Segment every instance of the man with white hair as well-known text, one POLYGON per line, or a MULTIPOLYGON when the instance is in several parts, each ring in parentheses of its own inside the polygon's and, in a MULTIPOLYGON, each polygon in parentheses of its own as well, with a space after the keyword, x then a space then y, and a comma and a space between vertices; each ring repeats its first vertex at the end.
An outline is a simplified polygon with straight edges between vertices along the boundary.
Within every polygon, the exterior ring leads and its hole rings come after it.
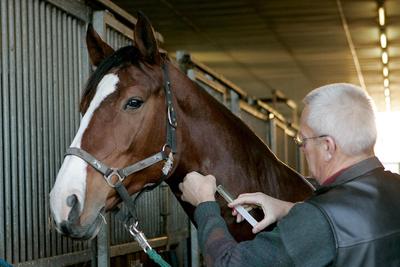
MULTIPOLYGON (((252 229, 257 234, 254 240, 236 243, 227 230, 214 197, 216 189, 215 178, 211 175, 204 176, 195 172, 187 174, 180 186, 183 193, 182 199, 196 206, 195 219, 198 226, 200 244, 208 265, 217 266, 381 266, 400 266, 400 176, 384 170, 383 166, 374 155, 374 147, 377 135, 374 112, 372 101, 365 91, 351 84, 340 83, 327 85, 311 91, 304 99, 305 108, 302 113, 299 132, 296 141, 305 154, 311 176, 316 179, 320 186, 310 198, 300 203, 291 203, 272 198, 262 193, 242 194, 228 206, 233 207, 239 204, 257 205, 263 208, 265 218, 252 229), (262 231, 265 227, 277 221, 277 226, 270 232, 262 231)), ((238 221, 243 219, 238 214, 238 221)))

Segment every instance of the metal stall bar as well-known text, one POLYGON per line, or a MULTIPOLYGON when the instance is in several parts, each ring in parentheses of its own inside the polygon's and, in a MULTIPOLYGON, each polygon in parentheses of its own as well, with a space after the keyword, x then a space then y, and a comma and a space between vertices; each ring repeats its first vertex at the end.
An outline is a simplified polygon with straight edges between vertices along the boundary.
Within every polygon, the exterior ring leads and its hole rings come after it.
MULTIPOLYGON (((102 225, 102 226, 97 235, 96 239, 92 241, 92 246, 96 245, 94 246, 98 249, 92 251, 96 253, 96 257, 92 256, 92 262, 91 266, 94 267, 96 266, 101 267, 109 267, 110 265, 109 236, 110 234, 108 225, 102 225)), ((93 14, 93 25, 95 29, 101 38, 105 40, 106 34, 106 26, 104 17, 105 11, 94 11, 93 14)))
MULTIPOLYGON (((109 0, 96 0, 95 2, 101 6, 102 7, 112 12, 116 16, 118 20, 115 20, 119 23, 119 19, 121 19, 125 22, 126 22, 130 25, 135 25, 137 20, 136 18, 109 0)), ((164 42, 164 38, 163 37, 159 32, 155 31, 155 36, 159 43, 163 43, 164 42)), ((122 28, 113 24, 113 22, 109 22, 109 25, 113 26, 116 29, 122 28)), ((129 38, 133 35, 125 35, 129 38)), ((124 32, 120 32, 123 33, 124 35, 124 32)))
POLYGON ((16 29, 14 17, 16 16, 15 12, 15 2, 9 2, 9 37, 8 41, 10 46, 9 57, 9 75, 10 79, 9 84, 10 88, 9 95, 9 115, 11 119, 8 123, 11 135, 9 140, 10 144, 8 153, 11 155, 10 170, 10 180, 11 204, 12 210, 10 210, 11 224, 12 230, 10 231, 12 234, 12 245, 10 245, 10 249, 12 249, 12 261, 18 261, 20 253, 19 248, 19 236, 18 221, 19 217, 18 188, 18 163, 16 159, 18 158, 18 135, 17 122, 18 118, 17 109, 17 90, 16 77, 17 73, 16 64, 16 51, 18 48, 16 42, 16 29))
POLYGON ((0 245, 1 247, 0 252, 3 258, 8 259, 12 258, 11 248, 12 244, 11 233, 11 208, 10 179, 5 178, 10 176, 10 167, 9 165, 11 160, 9 150, 10 129, 8 126, 10 114, 9 109, 9 101, 10 97, 8 88, 10 87, 9 82, 9 77, 10 67, 9 60, 10 42, 8 41, 9 37, 9 20, 8 11, 9 1, 0 1, 1 9, 1 47, 2 51, 1 56, 2 75, 1 79, 2 87, 1 93, 2 95, 1 99, 2 105, 1 104, 2 128, 2 136, 1 140, 3 153, 1 155, 2 162, 1 163, 2 176, 5 179, 0 179, 3 194, 1 203, 2 207, 1 211, 2 213, 0 220, 2 228, 0 230, 0 245))
POLYGON ((217 99, 227 105, 227 102, 229 91, 234 91, 241 98, 247 98, 247 93, 239 87, 227 79, 223 76, 202 63, 196 60, 188 53, 184 51, 176 51, 176 59, 179 65, 181 70, 187 74, 189 78, 197 82, 203 88, 208 92, 215 97, 213 91, 217 92, 225 97, 224 101, 217 97, 217 99))
MULTIPOLYGON (((13 266, 18 267, 38 266, 43 267, 66 266, 72 265, 80 263, 88 262, 92 260, 92 253, 91 249, 85 249, 77 252, 67 253, 59 255, 20 263, 17 263, 13 266)), ((109 247, 111 257, 123 255, 140 252, 142 250, 140 246, 135 242, 132 242, 123 244, 109 247)), ((175 245, 180 241, 180 237, 179 235, 175 237, 162 236, 154 238, 148 240, 150 245, 154 248, 164 247, 168 244, 175 245)))
POLYGON ((190 79, 194 80, 196 82, 204 89, 215 98, 221 102, 240 118, 265 142, 267 142, 267 128, 268 112, 262 115, 262 111, 259 111, 260 107, 256 104, 251 105, 246 102, 253 102, 250 97, 248 97, 245 91, 205 65, 193 59, 189 54, 182 51, 177 51, 176 56, 182 70, 187 73, 190 79))
POLYGON ((262 101, 258 100, 257 103, 261 108, 266 110, 270 112, 269 131, 271 138, 271 148, 274 153, 286 163, 293 168, 304 175, 305 172, 303 156, 300 150, 294 142, 293 138, 294 138, 298 130, 298 126, 296 124, 288 122, 285 117, 284 117, 272 107, 262 101))
MULTIPOLYGON (((19 176, 20 182, 20 186, 19 199, 21 204, 20 207, 21 213, 23 218, 21 218, 20 225, 25 225, 25 227, 20 227, 20 235, 25 237, 21 243, 21 258, 27 259, 29 254, 28 247, 32 242, 31 235, 28 234, 32 227, 31 220, 31 209, 28 207, 32 198, 32 194, 30 188, 31 177, 29 175, 31 168, 31 155, 30 146, 26 146, 22 144, 29 144, 30 136, 29 137, 30 119, 29 106, 23 105, 20 109, 20 113, 22 117, 20 120, 20 129, 23 129, 21 136, 21 140, 19 140, 19 152, 23 160, 20 160, 19 168, 20 172, 19 176)), ((21 21, 20 30, 21 28, 21 62, 22 66, 21 85, 21 92, 20 96, 23 103, 25 99, 30 99, 28 68, 29 65, 27 32, 28 28, 27 19, 27 5, 26 1, 21 1, 20 11, 21 21)))
MULTIPOLYGON (((37 224, 35 220, 37 217, 37 209, 36 202, 32 200, 36 191, 37 172, 36 157, 36 132, 32 126, 36 124, 36 114, 34 105, 30 105, 26 110, 25 118, 29 118, 29 123, 26 123, 27 128, 24 129, 25 133, 25 143, 30 145, 26 146, 27 151, 25 152, 27 157, 25 161, 27 161, 26 168, 26 173, 31 175, 26 179, 27 195, 26 197, 28 214, 26 214, 28 223, 27 224, 27 232, 29 233, 27 239, 27 255, 26 260, 29 261, 37 257, 37 250, 34 243, 38 240, 37 232, 35 230, 37 224)), ((34 5, 33 1, 28 1, 25 16, 28 17, 27 26, 27 34, 23 34, 27 37, 28 44, 26 45, 29 57, 25 59, 25 63, 28 67, 26 78, 28 80, 27 85, 24 89, 25 92, 29 91, 29 95, 24 97, 24 99, 36 99, 35 77, 35 55, 36 51, 35 46, 37 38, 34 37, 34 20, 33 16, 27 16, 27 14, 32 14, 34 11, 34 5)))
POLYGON ((204 64, 198 61, 192 57, 190 57, 191 62, 199 69, 211 76, 213 77, 213 79, 217 80, 222 84, 234 91, 240 95, 244 98, 248 96, 248 94, 242 89, 238 86, 233 83, 222 75, 216 72, 204 64))
MULTIPOLYGON (((5 179, 0 179, 0 240, 0 258, 5 258, 5 206, 5 179)), ((0 57, 0 84, 3 89, 4 83, 3 84, 4 78, 4 73, 6 69, 4 65, 5 45, 4 47, 5 32, 4 27, 5 29, 5 24, 6 18, 5 13, 5 5, 6 1, 0 1, 0 30, 1 34, 0 45, 1 50, 0 57)), ((3 153, 0 153, 0 177, 5 177, 3 172, 4 168, 4 158, 3 153)), ((1 127, 0 132, 0 147, 4 149, 3 134, 3 130, 1 127)), ((4 125, 3 120, 4 122, 2 114, 4 112, 2 107, 0 107, 0 125, 4 125)), ((0 90, 0 103, 3 104, 1 99, 4 99, 4 95, 3 90, 0 90)))
MULTIPOLYGON (((5 189, 4 188, 4 179, 0 179, 0 237, 0 258, 5 258, 5 234, 4 230, 5 226, 5 207, 4 202, 5 204, 4 193, 5 189)), ((0 32, 2 33, 0 41, 0 48, 3 48, 3 39, 4 41, 3 30, 4 24, 3 20, 4 16, 3 11, 5 7, 5 1, 0 1, 0 32)), ((4 69, 3 62, 4 62, 3 57, 3 52, 5 51, 1 50, 0 55, 0 85, 3 86, 2 82, 3 80, 3 67, 4 69)), ((0 153, 0 177, 4 177, 3 172, 4 167, 3 160, 4 162, 3 154, 4 153, 0 153)), ((1 127, 0 132, 0 147, 2 148, 4 147, 3 140, 3 131, 1 127)), ((3 113, 3 110, 0 106, 0 125, 3 125, 3 118, 1 114, 3 113)), ((3 90, 0 90, 0 99, 3 99, 3 90)))
POLYGON ((248 104, 248 103, 240 99, 239 104, 240 111, 245 111, 240 113, 243 121, 247 122, 248 125, 263 142, 268 145, 268 140, 269 138, 267 124, 269 120, 269 116, 268 113, 264 113, 260 110, 258 106, 248 104))
MULTIPOLYGON (((43 111, 45 103, 43 99, 43 91, 47 91, 46 81, 47 79, 46 67, 47 63, 46 61, 47 57, 46 32, 47 34, 46 26, 49 22, 46 13, 46 6, 45 2, 40 2, 40 7, 39 16, 41 20, 39 25, 40 29, 40 50, 41 48, 39 59, 40 63, 40 67, 38 70, 42 76, 39 78, 40 84, 38 88, 38 93, 36 102, 38 107, 37 112, 39 119, 37 127, 38 147, 39 151, 38 160, 38 182, 37 180, 38 188, 38 196, 42 196, 45 194, 42 181, 45 176, 45 170, 48 166, 44 157, 48 150, 43 146, 48 143, 45 134, 46 125, 44 124, 45 120, 43 111)), ((45 225, 44 210, 42 198, 37 197, 36 201, 38 202, 38 215, 39 219, 38 223, 39 233, 39 258, 46 257, 45 252, 46 252, 45 245, 46 244, 45 237, 45 225)))
MULTIPOLYGON (((38 113, 40 105, 39 99, 40 95, 39 88, 41 88, 41 71, 40 73, 41 65, 41 36, 40 25, 42 18, 40 18, 40 8, 39 1, 33 1, 33 8, 27 14, 36 14, 36 16, 29 16, 34 18, 32 25, 33 26, 29 31, 29 40, 33 40, 34 48, 30 54, 33 56, 30 70, 31 78, 34 82, 31 86, 32 101, 35 101, 36 105, 31 105, 30 113, 32 114, 31 121, 31 139, 30 143, 32 150, 32 167, 31 171, 32 185, 32 189, 33 195, 37 195, 38 191, 39 177, 41 169, 39 165, 41 161, 41 145, 39 142, 39 138, 40 134, 38 130, 39 126, 40 117, 38 113)), ((39 224, 39 210, 38 197, 32 199, 32 207, 33 211, 32 215, 33 223, 33 229, 31 235, 33 235, 33 239, 36 244, 32 244, 32 249, 31 247, 33 257, 30 260, 39 258, 40 245, 39 224)))

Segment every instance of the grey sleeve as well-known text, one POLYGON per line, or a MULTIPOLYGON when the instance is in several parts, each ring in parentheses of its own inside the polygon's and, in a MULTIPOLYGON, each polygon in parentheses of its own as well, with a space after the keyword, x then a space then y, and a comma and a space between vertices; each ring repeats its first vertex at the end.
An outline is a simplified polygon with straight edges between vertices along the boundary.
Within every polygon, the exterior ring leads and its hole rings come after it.
POLYGON ((285 217, 278 223, 278 227, 280 230, 283 243, 288 253, 296 266, 328 266, 332 264, 336 251, 334 237, 329 223, 321 211, 316 207, 311 204, 305 203, 299 203, 294 206, 286 217, 285 217))
POLYGON ((237 266, 294 266, 282 242, 278 228, 270 232, 260 232, 253 240, 237 243, 230 234, 224 221, 220 214, 219 205, 215 202, 206 202, 201 204, 196 208, 195 215, 195 219, 198 226, 198 233, 200 246, 207 266, 228 266, 232 267, 237 266))

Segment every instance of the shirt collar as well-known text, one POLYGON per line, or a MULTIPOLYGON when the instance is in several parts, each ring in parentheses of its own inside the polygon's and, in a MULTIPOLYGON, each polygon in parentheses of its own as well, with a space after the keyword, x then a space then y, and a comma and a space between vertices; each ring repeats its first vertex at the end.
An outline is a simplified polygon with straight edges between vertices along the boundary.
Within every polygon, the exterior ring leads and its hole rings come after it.
POLYGON ((331 184, 335 182, 337 177, 341 175, 344 171, 348 169, 350 167, 346 167, 346 168, 340 170, 329 177, 320 185, 322 186, 326 186, 331 184))

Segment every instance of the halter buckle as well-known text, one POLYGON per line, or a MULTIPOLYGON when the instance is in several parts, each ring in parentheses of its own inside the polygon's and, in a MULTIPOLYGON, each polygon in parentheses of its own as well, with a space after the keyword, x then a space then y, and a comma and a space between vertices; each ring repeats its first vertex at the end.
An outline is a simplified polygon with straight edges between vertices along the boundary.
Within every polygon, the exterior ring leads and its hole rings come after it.
POLYGON ((109 185, 114 188, 118 183, 122 183, 124 179, 118 171, 118 169, 112 168, 110 168, 111 172, 109 174, 105 174, 104 177, 106 181, 108 184, 109 185), (116 176, 118 178, 117 182, 113 183, 112 180, 113 176, 116 176))
POLYGON ((168 105, 167 113, 168 119, 169 124, 173 127, 176 128, 177 126, 177 122, 173 107, 170 105, 168 105))

